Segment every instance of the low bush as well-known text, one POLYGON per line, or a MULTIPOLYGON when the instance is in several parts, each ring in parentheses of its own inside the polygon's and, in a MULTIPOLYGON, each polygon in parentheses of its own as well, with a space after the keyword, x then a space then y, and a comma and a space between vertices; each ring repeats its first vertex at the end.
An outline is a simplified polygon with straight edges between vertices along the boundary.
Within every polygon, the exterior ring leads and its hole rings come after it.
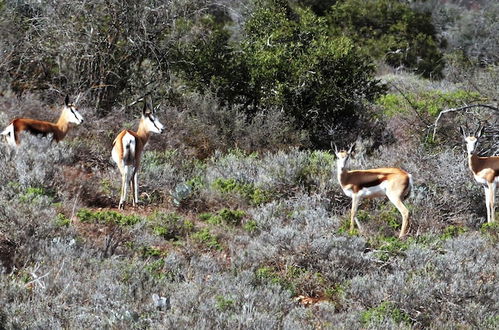
POLYGON ((88 223, 93 223, 111 225, 128 226, 132 226, 142 221, 141 217, 134 215, 126 215, 119 213, 115 211, 94 211, 86 209, 81 209, 75 214, 81 222, 88 223))
POLYGON ((150 225, 154 234, 160 236, 165 239, 174 241, 186 238, 188 235, 194 231, 194 224, 190 221, 185 219, 181 216, 175 213, 171 213, 167 214, 158 212, 148 217, 149 227, 150 225))

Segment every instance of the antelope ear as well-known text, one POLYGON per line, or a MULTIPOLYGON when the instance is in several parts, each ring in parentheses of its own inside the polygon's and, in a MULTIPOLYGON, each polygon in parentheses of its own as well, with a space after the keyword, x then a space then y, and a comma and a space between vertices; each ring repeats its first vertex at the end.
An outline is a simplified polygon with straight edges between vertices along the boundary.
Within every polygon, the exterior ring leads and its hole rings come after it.
POLYGON ((348 151, 348 154, 350 154, 355 151, 355 149, 356 143, 354 142, 350 147, 348 151))
POLYGON ((65 105, 68 106, 69 104, 69 96, 70 95, 66 94, 65 99, 65 105))
POLYGON ((481 129, 480 127, 478 131, 477 129, 478 133, 477 132, 476 137, 477 139, 481 137, 484 131, 485 127, 486 126, 482 126, 481 129))
POLYGON ((462 135, 465 140, 467 137, 466 133, 463 127, 461 126, 460 125, 459 130, 462 135))
POLYGON ((338 152, 338 149, 336 144, 332 142, 329 144, 331 145, 331 149, 334 150, 335 154, 339 153, 338 152))
POLYGON ((147 102, 144 97, 144 104, 142 112, 142 115, 145 116, 151 113, 149 109, 148 110, 147 102))

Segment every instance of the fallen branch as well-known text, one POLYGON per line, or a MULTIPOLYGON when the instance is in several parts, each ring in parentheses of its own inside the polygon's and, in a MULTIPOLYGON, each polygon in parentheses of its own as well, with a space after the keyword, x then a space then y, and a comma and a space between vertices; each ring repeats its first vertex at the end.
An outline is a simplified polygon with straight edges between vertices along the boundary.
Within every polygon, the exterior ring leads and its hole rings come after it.
POLYGON ((438 123, 443 114, 451 112, 466 110, 477 107, 482 107, 487 108, 491 110, 498 111, 499 113, 499 108, 495 106, 487 104, 476 104, 472 105, 468 105, 456 108, 452 108, 446 109, 441 111, 437 117, 434 123, 433 135, 433 139, 435 139, 438 123))

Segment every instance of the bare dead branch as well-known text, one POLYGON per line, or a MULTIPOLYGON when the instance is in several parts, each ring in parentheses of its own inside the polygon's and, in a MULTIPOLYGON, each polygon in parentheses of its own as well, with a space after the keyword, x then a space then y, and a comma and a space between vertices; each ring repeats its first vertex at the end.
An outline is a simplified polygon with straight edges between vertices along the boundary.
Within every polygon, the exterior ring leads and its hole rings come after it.
POLYGON ((437 117, 433 125, 434 126, 433 133, 432 137, 435 138, 439 120, 440 120, 443 114, 451 112, 454 112, 466 110, 473 108, 480 107, 487 108, 491 110, 499 112, 499 108, 495 106, 488 104, 474 104, 472 105, 468 105, 456 108, 451 108, 442 110, 437 117))

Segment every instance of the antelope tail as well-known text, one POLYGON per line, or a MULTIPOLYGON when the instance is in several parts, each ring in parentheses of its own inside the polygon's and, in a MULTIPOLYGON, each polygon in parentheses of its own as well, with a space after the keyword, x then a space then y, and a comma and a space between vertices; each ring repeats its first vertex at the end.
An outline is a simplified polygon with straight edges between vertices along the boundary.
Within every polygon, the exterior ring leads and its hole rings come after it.
POLYGON ((134 136, 130 134, 125 134, 122 141, 123 143, 123 161, 125 166, 133 165, 135 160, 136 141, 134 136))
POLYGON ((412 190, 413 184, 412 174, 408 174, 409 179, 409 183, 404 191, 403 198, 404 200, 410 196, 412 190))

